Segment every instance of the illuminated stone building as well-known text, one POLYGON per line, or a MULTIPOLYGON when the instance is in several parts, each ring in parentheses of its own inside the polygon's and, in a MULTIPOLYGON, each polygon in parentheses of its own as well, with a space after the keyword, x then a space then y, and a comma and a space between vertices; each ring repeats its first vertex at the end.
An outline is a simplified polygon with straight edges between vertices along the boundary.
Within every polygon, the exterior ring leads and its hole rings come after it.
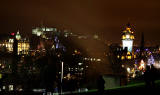
POLYGON ((32 29, 32 34, 33 34, 37 36, 41 37, 45 39, 53 39, 54 36, 57 32, 58 34, 57 28, 41 27, 37 27, 32 29))
POLYGON ((21 36, 19 32, 19 30, 16 35, 17 36, 15 36, 18 41, 18 55, 23 54, 28 54, 30 47, 29 40, 25 38, 21 38, 21 36))
POLYGON ((29 45, 29 40, 25 39, 22 39, 18 41, 18 55, 21 54, 28 54, 29 53, 30 43, 29 45))
POLYGON ((16 34, 16 35, 12 33, 11 32, 12 37, 7 37, 9 38, 5 39, 1 42, 0 41, 0 46, 4 52, 4 50, 5 50, 10 53, 13 52, 13 48, 14 38, 15 36, 18 41, 18 55, 23 54, 28 54, 29 53, 30 45, 29 40, 25 38, 21 38, 21 36, 19 32, 19 30, 16 34))

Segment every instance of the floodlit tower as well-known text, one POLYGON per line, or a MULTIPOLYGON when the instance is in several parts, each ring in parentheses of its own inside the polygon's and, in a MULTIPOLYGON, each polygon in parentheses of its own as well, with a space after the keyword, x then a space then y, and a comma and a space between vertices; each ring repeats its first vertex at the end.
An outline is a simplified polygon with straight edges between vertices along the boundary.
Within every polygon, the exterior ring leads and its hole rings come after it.
POLYGON ((21 36, 18 29, 16 36, 16 39, 19 40, 21 39, 21 36))
POLYGON ((134 38, 133 31, 131 31, 131 27, 130 24, 127 24, 126 28, 123 32, 122 37, 122 45, 124 50, 126 47, 128 52, 132 52, 133 42, 134 38))

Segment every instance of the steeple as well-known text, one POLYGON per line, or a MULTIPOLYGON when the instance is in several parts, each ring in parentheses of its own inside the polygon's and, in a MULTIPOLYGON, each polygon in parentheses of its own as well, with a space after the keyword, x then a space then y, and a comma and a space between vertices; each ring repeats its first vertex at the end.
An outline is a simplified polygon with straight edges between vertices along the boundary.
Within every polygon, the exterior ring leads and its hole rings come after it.
POLYGON ((145 45, 144 40, 144 32, 142 32, 141 35, 141 41, 140 48, 142 52, 144 49, 144 43, 145 45))
POLYGON ((129 22, 128 22, 126 26, 126 27, 131 28, 131 26, 129 22))
POLYGON ((145 45, 144 40, 144 33, 142 31, 141 36, 140 49, 140 57, 143 58, 144 56, 143 57, 144 47, 144 43, 145 45))

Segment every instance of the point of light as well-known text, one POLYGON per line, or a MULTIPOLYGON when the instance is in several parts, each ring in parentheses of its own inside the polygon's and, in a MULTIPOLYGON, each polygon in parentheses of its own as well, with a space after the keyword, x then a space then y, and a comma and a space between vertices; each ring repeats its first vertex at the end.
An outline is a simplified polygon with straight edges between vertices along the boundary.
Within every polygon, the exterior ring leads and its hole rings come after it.
POLYGON ((128 66, 127 71, 129 74, 130 72, 130 68, 128 66))

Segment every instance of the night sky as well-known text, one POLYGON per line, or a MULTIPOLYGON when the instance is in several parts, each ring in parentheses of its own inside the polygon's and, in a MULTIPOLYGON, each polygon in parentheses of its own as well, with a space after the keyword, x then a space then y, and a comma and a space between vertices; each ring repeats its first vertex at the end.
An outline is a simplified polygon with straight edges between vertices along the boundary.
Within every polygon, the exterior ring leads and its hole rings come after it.
POLYGON ((120 43, 121 35, 123 29, 125 25, 129 22, 134 26, 135 34, 135 41, 138 45, 139 39, 140 41, 141 32, 144 32, 146 44, 150 43, 159 44, 160 40, 160 0, 0 0, 0 29, 1 27, 0 33, 7 33, 16 32, 18 28, 22 34, 22 32, 27 35, 31 34, 31 27, 36 26, 40 26, 40 24, 43 20, 45 26, 51 26, 60 28, 64 28, 72 30, 72 32, 76 33, 89 34, 99 34, 100 36, 108 41, 120 43))

